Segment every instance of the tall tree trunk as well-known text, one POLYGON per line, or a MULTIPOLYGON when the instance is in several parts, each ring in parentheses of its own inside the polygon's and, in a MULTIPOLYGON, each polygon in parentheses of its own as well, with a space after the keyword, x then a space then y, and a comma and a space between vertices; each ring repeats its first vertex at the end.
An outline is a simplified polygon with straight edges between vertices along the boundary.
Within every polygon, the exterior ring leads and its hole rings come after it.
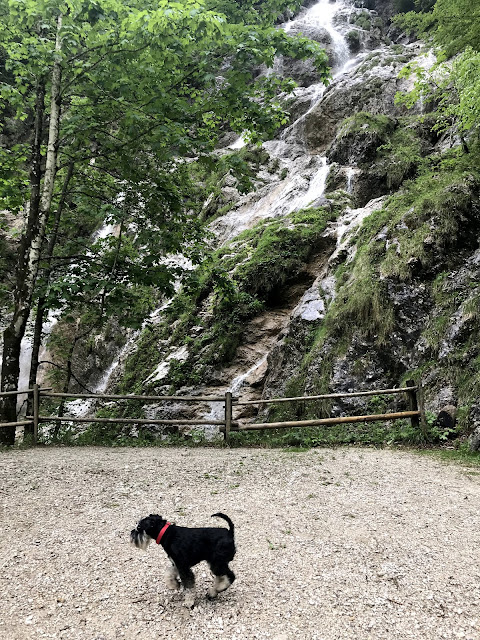
MULTIPOLYGON (((33 337, 32 352, 29 376, 29 389, 37 382, 37 376, 39 364, 39 354, 42 343, 42 335, 45 319, 48 311, 47 302, 47 293, 52 270, 52 263, 53 253, 56 245, 59 227, 68 192, 69 183, 73 175, 74 167, 73 160, 68 167, 67 174, 65 178, 59 203, 55 215, 54 225, 49 240, 46 252, 45 259, 48 265, 43 275, 44 285, 44 293, 38 298, 33 337)), ((33 398, 29 397, 27 415, 32 415, 31 410, 33 398)), ((33 425, 29 425, 25 427, 25 434, 33 433, 33 425)))
MULTIPOLYGON (((14 309, 11 321, 4 333, 1 390, 6 391, 18 390, 20 348, 30 313, 34 288, 38 270, 40 253, 48 214, 51 204, 55 179, 58 150, 61 95, 60 91, 62 70, 60 57, 62 16, 58 15, 55 57, 52 73, 52 81, 49 130, 45 171, 42 190, 40 189, 41 175, 41 157, 42 125, 44 110, 44 82, 40 81, 37 87, 34 145, 30 178, 31 191, 29 215, 20 245, 19 257, 14 295, 14 309)), ((16 420, 16 396, 7 396, 0 405, 0 421, 12 422, 16 420)), ((15 427, 0 428, 0 444, 14 444, 15 427)))

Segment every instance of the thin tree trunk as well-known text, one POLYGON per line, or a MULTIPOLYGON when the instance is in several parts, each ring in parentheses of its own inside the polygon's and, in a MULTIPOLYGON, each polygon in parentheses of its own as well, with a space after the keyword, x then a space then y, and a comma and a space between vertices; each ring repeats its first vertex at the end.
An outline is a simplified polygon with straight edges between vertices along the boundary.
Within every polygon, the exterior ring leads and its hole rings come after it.
MULTIPOLYGON (((61 96, 60 92, 62 71, 60 58, 61 44, 60 32, 62 24, 62 14, 58 16, 55 58, 52 73, 52 81, 49 130, 46 161, 42 192, 39 200, 41 173, 40 165, 41 157, 40 145, 42 134, 40 121, 43 120, 42 92, 43 82, 38 82, 37 91, 34 149, 30 181, 31 187, 30 207, 27 224, 20 246, 19 264, 17 269, 14 310, 11 322, 4 332, 4 339, 1 389, 5 391, 17 390, 18 385, 21 342, 23 338, 30 313, 34 288, 38 270, 40 253, 45 231, 46 221, 51 204, 55 179, 58 150, 60 110, 61 96)), ((0 406, 0 420, 16 421, 16 405, 15 396, 5 398, 0 406)), ((0 428, 0 444, 14 444, 15 427, 0 428)))
MULTIPOLYGON (((16 277, 16 284, 14 294, 16 301, 21 299, 22 284, 26 268, 26 262, 27 248, 35 231, 40 205, 42 171, 41 166, 41 148, 43 133, 43 122, 45 107, 45 83, 43 78, 37 83, 35 109, 34 138, 32 145, 30 180, 30 197, 26 227, 19 246, 19 260, 16 277)), ((3 339, 4 344, 1 377, 1 389, 5 391, 15 390, 18 384, 21 341, 24 335, 26 322, 20 305, 16 305, 14 315, 10 324, 4 332, 3 339)), ((4 397, 0 402, 0 419, 9 422, 15 422, 16 416, 17 396, 4 397)), ((0 431, 0 444, 14 444, 16 427, 2 427, 0 431)))
MULTIPOLYGON (((29 388, 33 388, 33 384, 37 383, 37 376, 39 364, 39 354, 42 343, 42 335, 45 319, 48 311, 47 302, 47 293, 52 271, 52 259, 57 240, 58 232, 62 214, 68 192, 68 187, 74 171, 74 162, 72 161, 68 167, 67 174, 65 178, 59 203, 56 212, 53 228, 49 240, 46 252, 45 259, 48 265, 45 270, 43 275, 44 285, 44 292, 40 297, 38 301, 34 327, 31 362, 29 376, 29 388)), ((32 415, 31 408, 33 398, 29 396, 27 415, 32 415)), ((33 425, 29 425, 25 427, 25 434, 33 433, 33 425)))

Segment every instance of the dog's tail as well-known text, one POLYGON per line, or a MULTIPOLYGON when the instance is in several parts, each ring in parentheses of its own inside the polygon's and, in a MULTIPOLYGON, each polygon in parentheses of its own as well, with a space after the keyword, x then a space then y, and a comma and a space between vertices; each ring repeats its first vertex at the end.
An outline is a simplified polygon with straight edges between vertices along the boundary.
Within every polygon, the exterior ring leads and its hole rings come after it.
POLYGON ((213 516, 210 517, 218 517, 223 519, 227 522, 229 526, 229 532, 233 539, 234 533, 234 525, 230 518, 224 514, 220 512, 216 513, 211 515, 213 516))

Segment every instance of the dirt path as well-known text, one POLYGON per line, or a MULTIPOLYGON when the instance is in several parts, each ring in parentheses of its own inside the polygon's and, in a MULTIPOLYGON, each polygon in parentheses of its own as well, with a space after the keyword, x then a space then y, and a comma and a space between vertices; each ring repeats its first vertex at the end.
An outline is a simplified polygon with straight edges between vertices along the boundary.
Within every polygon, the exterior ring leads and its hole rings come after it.
POLYGON ((258 450, 161 449, 77 449, 22 450, 0 454, 2 519, 0 538, 0 639, 11 640, 54 638, 73 640, 156 639, 333 639, 480 638, 480 474, 470 469, 448 465, 408 453, 359 449, 317 450, 305 453, 258 450), (197 567, 197 604, 192 611, 182 606, 182 595, 166 590, 163 577, 167 563, 163 550, 152 545, 145 554, 129 545, 129 532, 139 518, 155 511, 183 525, 202 526, 212 524, 209 515, 221 509, 235 521, 238 552, 232 566, 238 579, 215 603, 204 599, 210 579, 204 566, 197 567))

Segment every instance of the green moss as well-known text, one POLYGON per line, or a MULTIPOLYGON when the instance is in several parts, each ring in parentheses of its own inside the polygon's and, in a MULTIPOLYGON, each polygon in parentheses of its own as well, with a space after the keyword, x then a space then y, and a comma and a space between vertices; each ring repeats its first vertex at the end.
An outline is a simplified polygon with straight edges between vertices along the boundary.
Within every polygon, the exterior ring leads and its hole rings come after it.
POLYGON ((404 192, 391 199, 388 205, 388 210, 391 215, 390 230, 397 242, 389 247, 381 266, 381 275, 389 277, 394 277, 404 280, 410 280, 414 271, 421 265, 425 271, 432 267, 439 252, 445 255, 448 263, 448 245, 453 246, 462 237, 466 222, 472 215, 473 201, 477 198, 478 182, 470 173, 445 171, 435 172, 427 171, 415 181, 410 183, 404 192))
MULTIPOLYGON (((457 290, 451 291, 448 284, 449 265, 459 263, 455 243, 475 245, 476 233, 472 231, 479 227, 477 170, 471 170, 476 161, 470 157, 468 168, 457 163, 454 171, 447 155, 422 168, 422 173, 415 179, 406 182, 402 191, 389 198, 382 209, 371 214, 351 242, 355 251, 353 259, 340 265, 336 271, 337 292, 324 321, 299 367, 297 382, 308 380, 308 393, 327 393, 332 374, 333 363, 345 354, 354 335, 362 336, 378 346, 386 344, 397 323, 388 285, 396 280, 411 280, 421 274, 422 283, 430 286, 435 313, 425 327, 423 336, 428 346, 427 361, 417 373, 419 378, 435 369, 438 350, 451 324, 453 315, 462 303, 462 315, 476 327, 480 309, 478 288, 467 287, 462 296, 457 290), (315 379, 314 371, 321 372, 315 379), (316 364, 321 359, 321 368, 316 364)), ((446 377, 459 392, 461 429, 467 430, 467 426, 461 415, 468 416, 468 407, 480 391, 479 330, 471 328, 469 337, 449 356, 446 377)), ((272 411, 272 418, 284 419, 307 418, 309 409, 301 405, 289 410, 282 406, 272 411)), ((315 407, 315 415, 328 414, 328 407, 315 407)))
POLYGON ((422 141, 418 133, 417 123, 413 122, 408 124, 404 118, 389 137, 387 142, 378 148, 378 155, 375 164, 374 172, 383 176, 385 176, 387 185, 390 190, 397 189, 406 178, 412 178, 423 160, 422 145, 422 141))
POLYGON ((369 31, 371 28, 371 14, 365 10, 360 13, 354 13, 350 18, 350 24, 354 24, 362 29, 369 31))
POLYGON ((388 116, 380 114, 374 114, 364 111, 360 111, 344 120, 340 126, 338 135, 341 137, 347 136, 351 136, 360 132, 374 132, 382 137, 393 131, 396 123, 394 119, 388 116))
POLYGON ((355 29, 348 32, 345 37, 349 48, 351 52, 355 53, 359 51, 361 46, 361 41, 360 32, 355 29))
POLYGON ((139 338, 136 351, 126 359, 122 380, 119 384, 118 389, 121 393, 141 393, 144 388, 144 381, 147 377, 155 368, 162 359, 163 353, 160 346, 167 336, 167 327, 162 324, 143 330, 139 338))
POLYGON ((310 209, 292 213, 287 219, 265 221, 239 235, 234 241, 214 252, 211 259, 191 274, 190 279, 166 311, 166 320, 152 330, 143 332, 138 351, 127 360, 125 374, 119 389, 138 388, 163 358, 162 341, 169 337, 171 344, 188 345, 188 358, 185 362, 172 361, 166 382, 175 388, 187 384, 197 384, 207 378, 211 367, 216 368, 232 360, 240 343, 246 323, 261 312, 267 305, 275 302, 275 297, 284 285, 298 276, 312 255, 320 250, 326 241, 323 236, 327 223, 335 218, 339 209, 334 206, 332 211, 324 209, 310 209), (190 336, 194 326, 200 328, 195 339, 190 336))
POLYGON ((377 270, 378 260, 375 246, 368 245, 359 247, 351 268, 347 269, 340 269, 338 275, 338 292, 335 300, 326 319, 327 330, 334 335, 346 335, 350 336, 356 331, 368 338, 372 338, 379 344, 384 344, 394 326, 394 316, 393 311, 386 288, 386 283, 379 279, 377 270))

